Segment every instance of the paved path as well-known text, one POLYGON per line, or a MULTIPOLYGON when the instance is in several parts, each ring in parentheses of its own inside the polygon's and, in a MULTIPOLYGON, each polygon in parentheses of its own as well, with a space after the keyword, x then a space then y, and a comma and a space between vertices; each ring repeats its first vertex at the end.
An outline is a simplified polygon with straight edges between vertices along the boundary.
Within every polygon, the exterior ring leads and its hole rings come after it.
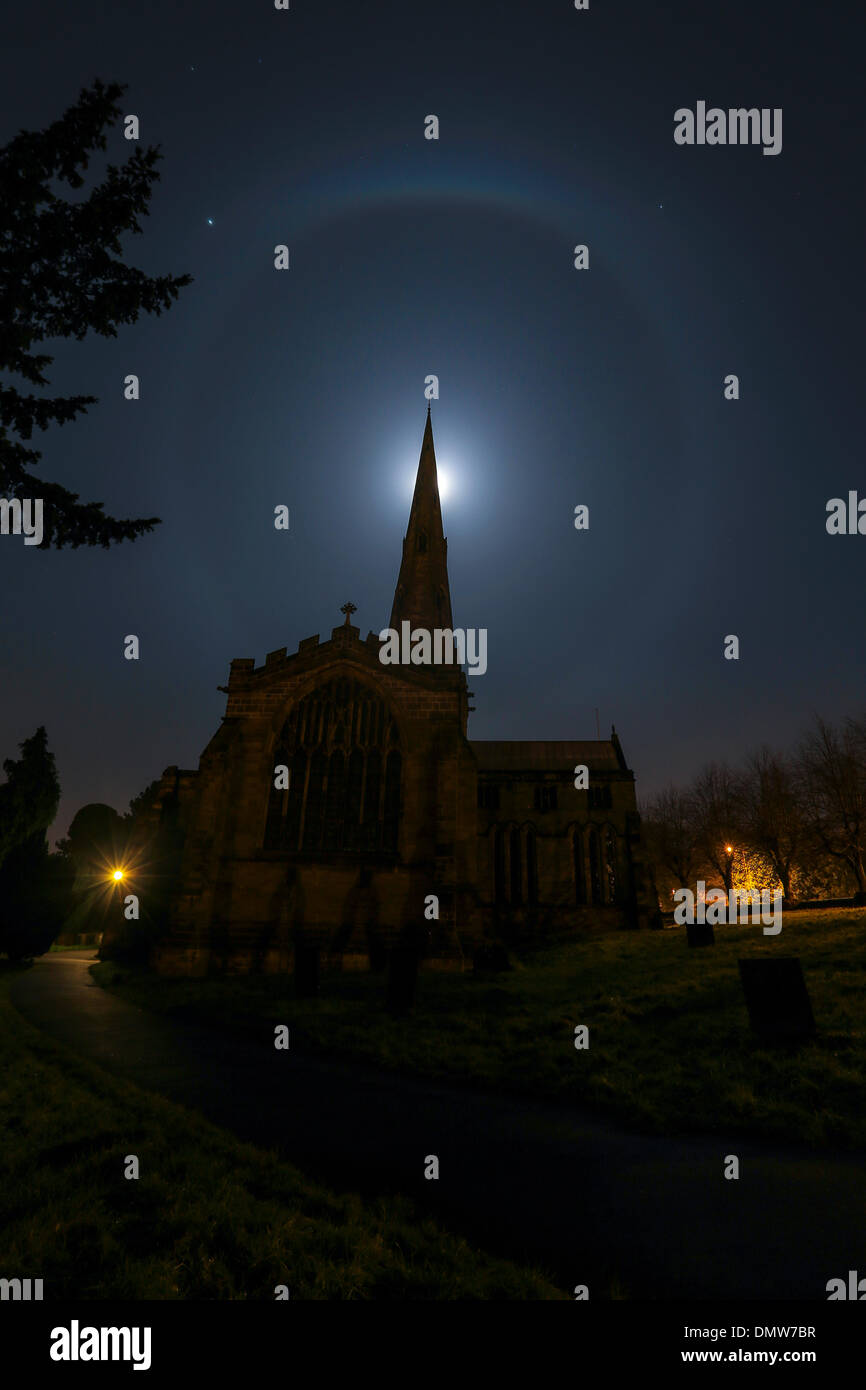
POLYGON ((103 991, 88 976, 91 953, 46 955, 16 981, 12 1001, 24 1016, 81 1055, 123 1077, 205 1114, 210 1120, 258 1144, 277 1147, 301 1169, 340 1189, 374 1193, 405 1192, 431 1208, 445 1224, 492 1251, 544 1264, 567 1288, 586 1282, 592 1296, 605 1297, 614 1276, 633 1298, 769 1298, 826 1299, 826 1280, 866 1268, 866 1162, 845 1156, 817 1157, 740 1138, 655 1138, 629 1133, 593 1116, 531 1100, 473 1092, 255 1043, 202 1026, 158 1017, 103 991), (724 1154, 740 1155, 741 1180, 728 1182, 722 1176, 724 1154), (440 1157, 440 1181, 423 1180, 423 1159, 430 1153, 440 1157))

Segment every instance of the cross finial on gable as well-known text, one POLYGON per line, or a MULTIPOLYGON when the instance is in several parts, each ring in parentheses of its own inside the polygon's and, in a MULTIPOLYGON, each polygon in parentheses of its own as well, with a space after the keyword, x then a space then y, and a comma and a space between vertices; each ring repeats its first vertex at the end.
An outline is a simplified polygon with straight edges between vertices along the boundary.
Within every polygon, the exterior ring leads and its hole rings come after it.
POLYGON ((341 606, 340 611, 346 615, 344 625, 346 626, 350 626, 351 615, 357 611, 356 607, 353 603, 349 602, 341 606))

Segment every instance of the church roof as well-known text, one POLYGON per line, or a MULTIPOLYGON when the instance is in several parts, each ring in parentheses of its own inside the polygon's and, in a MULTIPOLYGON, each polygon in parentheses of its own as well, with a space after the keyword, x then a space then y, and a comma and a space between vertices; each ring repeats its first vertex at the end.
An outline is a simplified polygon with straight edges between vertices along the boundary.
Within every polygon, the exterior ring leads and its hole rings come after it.
POLYGON ((559 771, 569 774, 579 763, 598 770, 621 771, 622 767, 613 741, 506 741, 468 740, 481 771, 559 771))

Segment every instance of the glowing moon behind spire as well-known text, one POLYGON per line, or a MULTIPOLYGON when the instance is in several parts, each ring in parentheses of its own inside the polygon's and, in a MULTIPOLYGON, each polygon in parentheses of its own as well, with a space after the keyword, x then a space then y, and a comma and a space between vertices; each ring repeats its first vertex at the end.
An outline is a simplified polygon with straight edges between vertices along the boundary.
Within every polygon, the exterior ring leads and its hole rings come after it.
MULTIPOLYGON (((437 476, 440 501, 443 502, 453 496, 456 490, 454 482, 454 475, 450 466, 442 466, 437 459, 437 476)), ((417 465, 415 465, 405 474, 405 492, 411 502, 416 479, 417 465)))

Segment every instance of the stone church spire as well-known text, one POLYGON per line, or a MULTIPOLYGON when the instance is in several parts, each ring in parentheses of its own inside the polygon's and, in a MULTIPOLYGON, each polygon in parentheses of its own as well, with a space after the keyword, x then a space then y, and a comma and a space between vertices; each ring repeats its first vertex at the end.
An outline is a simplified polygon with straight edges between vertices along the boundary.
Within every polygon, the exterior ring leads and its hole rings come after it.
POLYGON ((447 543, 443 531, 430 409, 429 403, 408 527, 403 543, 402 559, 389 626, 399 631, 401 621, 408 620, 413 628, 436 629, 452 629, 451 601, 447 569, 447 543))

